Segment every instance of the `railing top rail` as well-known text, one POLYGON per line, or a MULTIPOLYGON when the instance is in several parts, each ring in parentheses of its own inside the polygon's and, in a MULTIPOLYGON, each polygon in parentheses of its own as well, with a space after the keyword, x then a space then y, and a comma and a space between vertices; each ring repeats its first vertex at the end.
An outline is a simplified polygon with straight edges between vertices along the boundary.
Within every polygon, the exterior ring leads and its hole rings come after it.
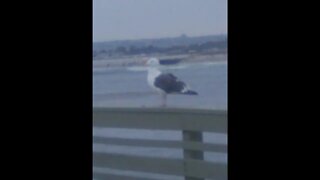
POLYGON ((227 112, 222 110, 194 110, 186 109, 144 108, 94 108, 93 113, 94 126, 102 127, 125 128, 151 129, 168 130, 180 130, 203 131, 214 132, 227 133, 227 112))

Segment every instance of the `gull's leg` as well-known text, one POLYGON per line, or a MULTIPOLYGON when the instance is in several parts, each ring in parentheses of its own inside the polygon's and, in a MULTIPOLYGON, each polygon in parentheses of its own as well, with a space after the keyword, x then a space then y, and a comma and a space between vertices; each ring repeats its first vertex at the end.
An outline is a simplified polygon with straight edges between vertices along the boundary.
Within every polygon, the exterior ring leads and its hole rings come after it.
POLYGON ((164 93, 161 93, 161 101, 162 99, 161 107, 166 107, 166 96, 168 96, 164 93))

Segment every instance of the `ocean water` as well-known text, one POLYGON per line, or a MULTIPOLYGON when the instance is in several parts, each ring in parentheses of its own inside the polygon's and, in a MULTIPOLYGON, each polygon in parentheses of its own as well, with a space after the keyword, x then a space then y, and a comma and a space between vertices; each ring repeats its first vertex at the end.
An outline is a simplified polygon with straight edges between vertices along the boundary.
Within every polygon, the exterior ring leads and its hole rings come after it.
MULTIPOLYGON (((160 96, 151 89, 147 83, 147 73, 144 67, 132 67, 126 68, 95 68, 93 72, 93 101, 94 107, 156 107, 160 105, 160 96)), ((194 90, 198 92, 199 96, 173 95, 169 95, 167 103, 168 107, 183 108, 210 109, 227 109, 227 63, 203 63, 199 64, 183 64, 175 66, 163 67, 163 71, 172 73, 185 82, 194 90)), ((103 128, 93 127, 93 136, 142 139, 173 140, 182 140, 182 135, 180 131, 146 130, 115 128, 103 128)), ((125 154, 140 156, 165 157, 183 159, 183 153, 181 149, 159 148, 135 147, 99 144, 93 143, 93 152, 103 152, 125 154)), ((176 176, 162 175, 150 173, 127 171, 123 171, 106 168, 101 168, 93 167, 94 172, 98 172, 132 176, 133 177, 150 178, 162 180, 178 180, 183 178, 176 176)), ((204 133, 204 141, 216 144, 227 144, 227 134, 215 133, 204 133)), ((223 153, 205 152, 205 160, 225 164, 227 164, 227 154, 223 153)))
MULTIPOLYGON (((156 107, 160 105, 161 101, 161 97, 148 86, 147 81, 147 73, 143 67, 131 67, 129 68, 95 68, 93 72, 93 105, 96 107, 156 107)), ((227 63, 210 63, 188 64, 183 64, 176 66, 163 67, 162 71, 172 73, 181 80, 188 84, 191 88, 200 94, 196 96, 180 95, 168 95, 167 102, 168 107, 183 108, 216 109, 227 109, 227 63)))

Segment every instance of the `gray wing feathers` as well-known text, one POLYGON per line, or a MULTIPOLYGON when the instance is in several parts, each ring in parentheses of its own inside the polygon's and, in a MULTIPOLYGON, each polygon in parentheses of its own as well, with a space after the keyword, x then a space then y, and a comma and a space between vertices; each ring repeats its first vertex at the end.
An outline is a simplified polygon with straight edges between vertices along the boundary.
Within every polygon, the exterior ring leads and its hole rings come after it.
POLYGON ((186 84, 178 79, 178 78, 173 75, 174 74, 169 73, 167 74, 162 74, 155 79, 154 85, 159 88, 163 90, 167 93, 181 93, 186 86, 186 84))

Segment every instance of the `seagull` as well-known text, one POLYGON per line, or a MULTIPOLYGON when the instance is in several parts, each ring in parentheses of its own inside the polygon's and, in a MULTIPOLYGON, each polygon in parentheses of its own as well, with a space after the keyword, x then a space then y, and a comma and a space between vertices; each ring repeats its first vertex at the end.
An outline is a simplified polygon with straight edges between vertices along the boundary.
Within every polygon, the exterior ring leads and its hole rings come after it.
POLYGON ((170 73, 163 73, 157 68, 160 66, 159 59, 155 58, 150 58, 146 63, 148 72, 147 79, 149 86, 161 95, 161 101, 162 99, 161 107, 166 107, 166 99, 168 94, 173 94, 192 95, 197 95, 199 94, 195 91, 191 90, 187 84, 177 78, 177 77, 170 73))

